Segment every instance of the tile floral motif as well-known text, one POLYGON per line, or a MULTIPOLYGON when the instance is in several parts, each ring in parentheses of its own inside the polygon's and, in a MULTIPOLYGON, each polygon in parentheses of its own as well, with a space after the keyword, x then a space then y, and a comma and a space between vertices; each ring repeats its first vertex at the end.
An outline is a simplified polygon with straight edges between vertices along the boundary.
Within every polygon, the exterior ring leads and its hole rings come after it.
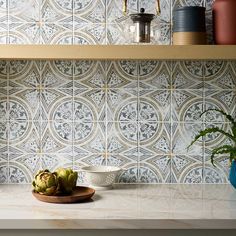
POLYGON ((197 89, 199 90, 203 88, 203 63, 200 61, 185 61, 183 62, 173 62, 173 64, 172 87, 176 89, 197 89))
POLYGON ((9 19, 10 23, 21 22, 35 22, 40 20, 40 10, 39 12, 40 4, 40 0, 8 0, 9 8, 9 19))
POLYGON ((168 155, 153 155, 155 156, 151 156, 143 161, 142 160, 139 164, 139 181, 142 183, 169 183, 171 182, 170 171, 171 171, 170 158, 168 155))
POLYGON ((73 35, 74 35, 73 39, 73 43, 76 45, 78 44, 82 45, 93 44, 106 44, 106 27, 104 23, 99 23, 101 24, 96 23, 90 24, 92 23, 75 23, 73 35))
POLYGON ((204 85, 205 89, 213 90, 222 89, 235 89, 236 85, 235 79, 236 75, 234 67, 234 64, 230 62, 225 63, 220 61, 213 61, 209 62, 205 62, 204 64, 205 70, 205 83, 204 85))
POLYGON ((81 22, 94 23, 105 23, 106 8, 105 3, 106 5, 106 1, 104 0, 94 0, 96 1, 88 0, 75 0, 74 3, 74 15, 76 18, 76 22, 81 23, 81 22))
MULTIPOLYGON (((209 90, 205 92, 205 109, 210 109, 210 108, 223 110, 224 111, 227 113, 232 114, 230 115, 235 116, 236 112, 236 92, 233 90, 209 90)), ((225 121, 225 118, 221 117, 223 116, 219 114, 213 116, 212 112, 209 113, 209 115, 212 115, 212 117, 208 116, 208 120, 205 121, 210 122, 218 122, 225 121)))
POLYGON ((225 175, 224 171, 218 168, 216 169, 211 166, 213 165, 205 165, 204 170, 204 183, 208 183, 206 184, 212 183, 216 184, 223 183, 227 183, 227 178, 229 178, 225 175))
POLYGON ((172 94, 172 120, 174 121, 187 122, 202 122, 203 117, 199 117, 203 111, 203 99, 202 92, 197 90, 174 90, 172 94))

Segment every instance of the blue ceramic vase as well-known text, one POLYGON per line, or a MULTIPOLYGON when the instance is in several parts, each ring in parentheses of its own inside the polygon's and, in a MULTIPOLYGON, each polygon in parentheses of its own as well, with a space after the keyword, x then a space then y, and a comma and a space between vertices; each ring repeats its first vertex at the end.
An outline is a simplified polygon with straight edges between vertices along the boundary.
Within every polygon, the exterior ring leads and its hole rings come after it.
POLYGON ((232 164, 230 169, 230 173, 229 178, 230 182, 234 187, 235 189, 236 187, 236 161, 234 160, 233 159, 232 164))

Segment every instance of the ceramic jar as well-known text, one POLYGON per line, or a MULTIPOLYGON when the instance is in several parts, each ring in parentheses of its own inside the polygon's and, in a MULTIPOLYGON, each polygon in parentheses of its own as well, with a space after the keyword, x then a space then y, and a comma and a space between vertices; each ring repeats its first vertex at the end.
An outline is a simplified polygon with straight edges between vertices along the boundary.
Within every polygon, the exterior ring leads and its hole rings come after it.
POLYGON ((176 45, 187 45, 202 44, 206 44, 206 35, 205 14, 205 9, 204 7, 196 6, 185 6, 173 10, 173 44, 176 45))
POLYGON ((215 44, 228 45, 236 44, 236 0, 216 0, 213 4, 213 26, 214 38, 215 44))

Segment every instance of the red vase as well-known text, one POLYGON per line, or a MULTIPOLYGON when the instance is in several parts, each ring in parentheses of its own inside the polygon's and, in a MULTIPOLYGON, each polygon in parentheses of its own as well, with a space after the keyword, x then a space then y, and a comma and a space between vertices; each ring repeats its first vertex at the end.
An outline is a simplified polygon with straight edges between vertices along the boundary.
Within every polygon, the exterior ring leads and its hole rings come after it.
POLYGON ((236 0, 216 0, 213 4, 213 26, 214 38, 215 44, 227 45, 231 45, 236 44, 236 0))

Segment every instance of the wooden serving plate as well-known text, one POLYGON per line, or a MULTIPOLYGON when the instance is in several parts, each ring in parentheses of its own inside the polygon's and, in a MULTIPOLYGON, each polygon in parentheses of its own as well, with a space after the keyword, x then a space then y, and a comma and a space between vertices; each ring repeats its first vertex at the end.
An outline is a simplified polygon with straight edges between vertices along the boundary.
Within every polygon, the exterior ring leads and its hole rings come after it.
POLYGON ((95 191, 94 189, 87 187, 77 186, 75 190, 73 191, 71 195, 67 195, 63 196, 64 195, 58 196, 48 196, 37 193, 33 190, 32 193, 34 197, 40 201, 51 203, 71 203, 82 202, 92 199, 90 198, 94 195, 95 191))

